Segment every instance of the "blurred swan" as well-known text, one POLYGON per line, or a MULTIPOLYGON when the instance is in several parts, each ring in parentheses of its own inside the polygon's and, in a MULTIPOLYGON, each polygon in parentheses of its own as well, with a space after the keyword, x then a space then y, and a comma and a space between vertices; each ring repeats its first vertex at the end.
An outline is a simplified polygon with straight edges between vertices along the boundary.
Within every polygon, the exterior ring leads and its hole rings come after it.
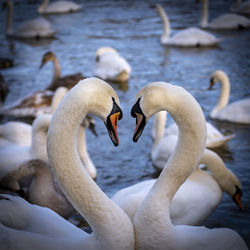
MULTIPOLYGON (((153 164, 157 169, 161 170, 164 168, 165 164, 171 155, 175 147, 177 141, 178 133, 178 127, 176 123, 173 123, 165 128, 167 117, 167 111, 161 111, 154 115, 154 123, 152 131, 152 136, 154 141, 151 153, 151 156, 153 164)), ((216 148, 224 145, 230 140, 236 136, 233 134, 227 135, 223 135, 219 130, 210 123, 206 121, 207 133, 206 148, 216 148)))
MULTIPOLYGON (((171 84, 160 82, 155 82, 146 85, 138 92, 135 103, 131 110, 131 115, 136 118, 136 126, 133 138, 135 142, 139 139, 148 120, 156 113, 164 109, 169 112, 179 127, 179 137, 174 152, 162 171, 160 175, 136 212, 133 222, 135 230, 135 240, 137 249, 166 249, 166 245, 169 249, 191 249, 231 249, 247 249, 246 244, 238 233, 228 228, 219 228, 209 229, 205 227, 197 226, 179 225, 177 226, 173 225, 170 215, 171 202, 174 196, 182 185, 194 171, 203 154, 206 140, 206 129, 205 118, 198 102, 187 91, 180 87, 171 84)), ((194 197, 199 191, 198 187, 192 194, 194 197)), ((202 201, 208 197, 204 197, 202 201)))
POLYGON ((16 169, 15 169, 5 176, 1 181, 1 186, 6 188, 6 187, 14 191, 19 190, 24 187, 20 187, 19 182, 22 178, 31 176, 33 177, 29 187, 28 188, 27 200, 31 203, 41 206, 50 208, 61 216, 67 218, 71 215, 74 210, 73 206, 71 204, 63 193, 58 183, 54 177, 47 162, 37 159, 33 160, 29 160, 24 162, 16 169))
POLYGON ((13 31, 12 26, 13 5, 12 1, 8 0, 4 2, 4 7, 8 7, 7 23, 6 27, 6 35, 9 36, 22 39, 41 38, 51 38, 55 36, 56 31, 53 30, 49 22, 43 18, 40 17, 35 19, 29 20, 22 23, 14 30, 13 31))
MULTIPOLYGON (((222 159, 215 153, 209 150, 205 150, 199 164, 204 164, 210 172, 205 171, 197 168, 181 186, 175 194, 170 206, 170 215, 173 224, 178 225, 182 224, 189 225, 200 225, 216 208, 220 204, 224 191, 234 200, 237 205, 242 210, 241 198, 242 192, 242 185, 236 176, 228 169, 226 167, 222 159)), ((156 181, 158 179, 152 179, 143 181, 118 191, 112 198, 129 216, 133 220, 134 216, 140 205, 156 181)))
POLYGON ((79 249, 128 250, 134 249, 134 231, 132 222, 123 210, 110 199, 106 195, 89 176, 81 163, 77 150, 76 133, 81 122, 89 112, 101 118, 104 122, 114 145, 118 145, 119 142, 117 134, 117 122, 122 116, 122 112, 119 106, 119 100, 115 92, 110 85, 99 79, 95 78, 89 78, 79 82, 65 97, 54 114, 49 128, 47 145, 50 163, 54 173, 64 193, 81 215, 86 219, 94 233, 89 234, 73 226, 67 221, 52 213, 50 209, 44 210, 40 215, 44 218, 44 222, 31 221, 33 217, 40 217, 39 210, 38 216, 33 216, 37 207, 34 208, 20 199, 5 195, 0 202, 0 229, 2 233, 0 235, 0 244, 4 250, 11 248, 17 249, 79 249), (51 213, 55 218, 51 218, 51 213), (46 226, 50 228, 47 231, 46 226))
POLYGON ((200 27, 204 28, 215 29, 236 29, 249 28, 250 26, 250 19, 246 18, 246 17, 235 14, 232 14, 230 13, 222 15, 214 19, 213 21, 209 22, 208 21, 209 17, 208 8, 208 0, 201 0, 203 5, 202 8, 202 14, 200 23, 200 27))
POLYGON ((224 71, 220 70, 216 70, 212 75, 210 81, 210 85, 209 89, 211 90, 213 86, 216 82, 221 82, 221 92, 220 97, 216 105, 212 110, 210 113, 210 117, 214 119, 226 121, 235 123, 250 124, 250 98, 247 98, 236 101, 229 104, 228 105, 230 93, 230 83, 229 79, 227 75, 224 71))
POLYGON ((96 52, 96 60, 94 68, 94 75, 104 80, 107 80, 117 82, 125 82, 129 80, 130 74, 131 72, 131 68, 127 61, 122 57, 119 54, 116 50, 110 47, 100 47, 96 52))
POLYGON ((10 144, 0 148, 0 181, 7 174, 14 169, 15 169, 23 162, 32 159, 40 159, 48 162, 47 150, 46 148, 47 132, 52 115, 46 114, 37 117, 34 121, 32 125, 32 141, 30 146, 24 146, 16 144, 10 144))
POLYGON ((182 47, 186 47, 207 46, 211 46, 215 45, 220 42, 220 40, 210 33, 204 31, 198 28, 193 27, 182 30, 170 37, 171 30, 170 26, 170 22, 166 13, 162 7, 161 5, 157 4, 156 7, 158 13, 162 19, 163 23, 163 33, 161 37, 161 43, 164 45, 169 45, 182 47))
POLYGON ((41 14, 52 14, 63 13, 74 12, 79 11, 82 7, 82 5, 80 5, 72 1, 64 1, 66 0, 59 1, 55 1, 49 4, 49 0, 43 0, 42 4, 38 7, 38 13, 41 14))
POLYGON ((40 65, 40 70, 47 62, 52 61, 54 69, 53 77, 51 82, 49 86, 45 89, 48 90, 55 91, 58 87, 62 87, 62 86, 67 88, 70 89, 74 86, 81 80, 85 78, 82 74, 83 73, 77 73, 61 77, 61 69, 59 61, 54 53, 50 51, 49 51, 44 54, 40 65))

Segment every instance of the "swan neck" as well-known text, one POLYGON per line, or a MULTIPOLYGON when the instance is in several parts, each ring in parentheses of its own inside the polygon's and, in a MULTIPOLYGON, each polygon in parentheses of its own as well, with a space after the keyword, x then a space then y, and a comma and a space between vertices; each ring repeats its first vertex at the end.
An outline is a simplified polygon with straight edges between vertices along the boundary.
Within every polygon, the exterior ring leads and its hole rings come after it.
POLYGON ((80 126, 79 130, 78 141, 78 148, 80 156, 81 159, 84 166, 91 177, 93 179, 95 179, 97 175, 97 172, 95 167, 90 157, 89 156, 87 149, 86 142, 86 132, 84 127, 80 126))
POLYGON ((210 115, 212 118, 216 116, 217 113, 227 106, 228 102, 229 102, 230 90, 230 82, 228 77, 226 76, 228 75, 222 75, 221 78, 221 90, 219 99, 216 105, 213 110, 212 110, 210 115))
POLYGON ((168 17, 167 14, 162 7, 159 10, 159 14, 162 19, 163 23, 163 32, 161 37, 161 41, 165 41, 169 38, 171 30, 170 22, 168 17))
POLYGON ((208 1, 206 0, 202 0, 202 12, 201 16, 200 25, 202 28, 206 28, 208 25, 209 14, 208 11, 208 1))
POLYGON ((38 9, 38 13, 42 13, 45 12, 46 9, 49 3, 49 0, 43 0, 42 4, 40 5, 38 9))
MULTIPOLYGON (((94 232, 93 236, 103 243, 101 245, 107 244, 107 246, 115 244, 111 241, 123 234, 124 237, 133 232, 132 223, 124 211, 108 198, 105 194, 92 179, 89 175, 81 162, 77 147, 77 140, 80 124, 85 117, 92 106, 100 105, 94 91, 91 87, 94 83, 88 84, 83 84, 80 82, 69 91, 58 107, 53 116, 49 129, 47 143, 49 161, 53 171, 59 183, 67 197, 80 214, 86 219, 94 232)), ((121 246, 117 246, 118 249, 125 249, 121 246)), ((87 82, 85 79, 83 82, 87 82)))
POLYGON ((13 10, 13 3, 9 1, 7 1, 8 12, 7 15, 6 31, 7 36, 8 35, 12 35, 13 33, 12 26, 13 10))
POLYGON ((61 74, 61 70, 59 60, 56 58, 53 59, 53 64, 54 70, 52 82, 53 83, 58 79, 60 78, 61 74))

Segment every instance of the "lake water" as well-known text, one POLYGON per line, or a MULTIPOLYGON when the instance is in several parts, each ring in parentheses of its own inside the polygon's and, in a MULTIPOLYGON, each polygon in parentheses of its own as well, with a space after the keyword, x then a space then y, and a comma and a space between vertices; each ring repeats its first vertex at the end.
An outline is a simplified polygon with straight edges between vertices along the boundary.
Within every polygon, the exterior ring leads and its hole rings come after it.
MULTIPOLYGON (((97 138, 88 132, 87 139, 89 153, 98 171, 97 184, 110 196, 121 188, 155 176, 155 170, 150 159, 150 153, 152 145, 151 135, 152 119, 148 124, 141 138, 136 144, 132 142, 135 122, 130 116, 130 110, 134 102, 137 91, 146 84, 153 81, 165 81, 182 86, 190 92, 199 102, 206 116, 215 104, 220 92, 220 87, 218 83, 213 91, 207 91, 210 76, 216 69, 222 69, 228 74, 231 82, 231 93, 230 102, 250 96, 250 30, 211 32, 222 39, 220 46, 212 48, 200 48, 184 49, 163 47, 160 43, 160 36, 162 32, 162 23, 154 8, 155 1, 134 1, 110 0, 98 1, 78 1, 84 4, 83 11, 72 14, 47 16, 54 29, 58 31, 55 40, 45 40, 25 42, 6 40, 4 34, 5 12, 0 10, 0 55, 13 58, 15 66, 1 71, 10 89, 6 102, 8 104, 21 97, 36 90, 44 89, 50 82, 52 75, 52 64, 48 64, 39 70, 40 61, 44 53, 50 50, 55 53, 61 64, 62 75, 81 72, 86 76, 93 76, 96 49, 102 46, 111 46, 118 50, 121 55, 125 57, 132 67, 131 77, 127 85, 111 84, 118 93, 124 114, 123 120, 119 123, 118 128, 120 143, 119 147, 114 147, 106 133, 106 129, 102 121, 96 119, 96 128, 99 134, 97 138)), ((250 126, 246 126, 210 121, 223 131, 231 131, 237 136, 224 147, 216 150, 224 160, 226 164, 239 178, 243 186, 243 195, 242 200, 245 212, 240 212, 229 196, 224 195, 222 202, 211 216, 206 220, 205 225, 209 227, 229 227, 239 232, 250 245, 250 126)), ((157 1, 167 10, 171 23, 173 33, 190 26, 198 26, 201 5, 192 0, 172 1, 162 1, 157 1)), ((38 1, 30 0, 20 1, 15 0, 14 26, 25 20, 37 16, 38 1)), ((211 19, 228 11, 233 1, 210 1, 210 13, 211 19)), ((3 122, 10 118, 1 118, 3 122)))

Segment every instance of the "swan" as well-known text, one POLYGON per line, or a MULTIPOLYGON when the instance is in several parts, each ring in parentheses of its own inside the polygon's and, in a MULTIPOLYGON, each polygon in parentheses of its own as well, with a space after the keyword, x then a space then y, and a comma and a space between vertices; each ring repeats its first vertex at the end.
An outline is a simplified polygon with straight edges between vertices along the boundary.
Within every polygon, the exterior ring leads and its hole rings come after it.
POLYGON ((121 57, 117 51, 114 48, 110 47, 100 47, 96 52, 96 60, 94 68, 94 75, 104 80, 107 80, 117 82, 125 82, 129 80, 131 71, 131 67, 128 63, 125 58, 121 57))
POLYGON ((35 204, 41 206, 50 208, 61 216, 67 218, 71 215, 74 210, 72 204, 68 201, 66 197, 61 190, 59 185, 52 174, 49 164, 47 162, 37 159, 33 160, 30 160, 23 163, 16 169, 10 172, 6 177, 2 179, 1 184, 2 187, 8 188, 14 191, 22 190, 18 181, 25 177, 31 176, 33 177, 27 192, 25 196, 30 203, 35 204))
POLYGON ((44 54, 39 68, 41 69, 47 62, 52 61, 54 69, 53 77, 51 82, 49 86, 45 89, 48 90, 55 91, 57 88, 62 86, 67 88, 70 89, 75 85, 81 80, 85 78, 82 74, 83 73, 77 73, 69 75, 62 77, 61 76, 60 64, 59 61, 54 53, 50 51, 49 51, 44 54))
POLYGON ((8 92, 9 91, 8 86, 5 81, 3 76, 0 72, 0 106, 1 104, 5 99, 8 92))
MULTIPOLYGON (((111 86, 105 82, 97 78, 89 78, 79 82, 76 86, 71 89, 60 104, 54 114, 49 128, 47 144, 49 160, 54 173, 65 194, 77 210, 87 221, 93 230, 93 234, 88 234, 74 227, 69 223, 53 213, 55 220, 47 220, 45 216, 47 226, 55 227, 52 233, 45 234, 43 228, 43 221, 41 227, 35 221, 33 225, 25 212, 24 217, 21 213, 26 208, 18 209, 14 198, 5 195, 1 203, 5 204, 5 209, 0 209, 0 224, 1 228, 0 241, 1 246, 5 249, 13 248, 18 249, 36 248, 41 249, 79 249, 83 248, 88 249, 103 249, 112 250, 123 249, 125 250, 134 249, 134 231, 132 222, 124 211, 102 192, 95 182, 91 179, 85 170, 77 152, 77 132, 81 122, 89 112, 99 117, 104 121, 112 141, 116 147, 119 143, 117 132, 117 121, 122 118, 122 112, 119 106, 119 100, 115 92, 111 86), (63 237, 61 231, 63 230, 67 232, 63 237), (70 232, 72 227, 75 233, 70 232), (19 223, 22 227, 15 225, 19 223), (32 227, 27 230, 26 227, 32 227), (14 216, 15 220, 11 220, 14 216)), ((43 215, 47 213, 51 217, 52 211, 48 209, 43 215)))
POLYGON ((216 82, 221 82, 221 92, 220 97, 216 105, 212 110, 209 115, 213 119, 221 120, 230 122, 235 123, 250 124, 250 98, 247 98, 236 101, 229 104, 228 105, 230 93, 230 83, 229 79, 227 75, 224 71, 220 70, 216 70, 212 75, 210 79, 210 85, 209 89, 211 90, 213 86, 216 82))
POLYGON ((38 7, 38 13, 41 14, 52 14, 63 13, 74 12, 79 11, 82 7, 82 5, 80 5, 72 1, 64 1, 66 0, 60 1, 55 1, 49 4, 49 0, 43 0, 42 4, 38 7))
POLYGON ((164 45, 176 46, 181 47, 187 47, 208 46, 213 46, 219 43, 221 41, 213 35, 198 28, 192 27, 183 30, 170 37, 171 30, 170 27, 170 22, 166 13, 162 7, 161 5, 157 4, 156 9, 158 13, 162 19, 163 23, 163 32, 161 38, 161 43, 164 45))
MULTIPOLYGON (((151 152, 151 158, 154 166, 158 169, 162 170, 164 167, 166 162, 174 150, 178 135, 178 127, 176 123, 173 123, 165 128, 165 126, 167 115, 167 111, 161 111, 154 115, 154 123, 152 131, 153 140, 154 140, 151 152)), ((224 145, 230 140, 236 136, 233 134, 227 135, 223 135, 219 130, 210 123, 206 121, 207 133, 206 148, 216 148, 224 145)))
POLYGON ((56 32, 52 28, 49 22, 43 18, 41 17, 35 19, 29 20, 20 24, 14 31, 12 28, 12 23, 13 5, 12 1, 8 0, 4 2, 4 7, 8 7, 7 23, 6 27, 6 35, 9 36, 16 38, 22 39, 41 38, 53 38, 56 32))
POLYGON ((209 17, 208 8, 208 0, 201 0, 203 5, 202 8, 202 14, 200 22, 200 26, 201 28, 218 29, 236 29, 249 28, 250 26, 250 19, 240 15, 230 13, 222 15, 216 18, 212 21, 208 22, 209 17))
MULTIPOLYGON (((148 120, 156 113, 162 110, 168 111, 176 122, 179 128, 179 136, 177 144, 173 154, 166 164, 164 169, 136 212, 133 222, 135 231, 135 235, 136 249, 166 249, 166 245, 170 249, 248 249, 242 238, 235 231, 226 228, 210 229, 201 226, 173 225, 170 216, 170 205, 173 198, 179 188, 187 179, 196 167, 202 156, 205 147, 206 137, 206 129, 205 118, 201 109, 198 103, 187 91, 182 88, 168 83, 160 82, 154 82, 145 86, 138 92, 135 103, 131 110, 131 115, 136 118, 136 126, 133 138, 135 142, 139 139, 148 120)), ((198 190, 195 190, 194 197, 198 190)))
POLYGON ((23 146, 16 144, 12 144, 8 146, 2 147, 0 149, 0 180, 7 174, 12 170, 17 168, 19 164, 30 159, 40 159, 48 162, 48 159, 46 147, 46 142, 47 132, 52 115, 46 114, 37 117, 34 121, 32 125, 32 142, 30 146, 23 146))
MULTIPOLYGON (((175 194, 170 206, 170 215, 173 225, 179 225, 183 224, 188 225, 200 225, 216 208, 221 202, 224 190, 234 201, 242 211, 241 194, 242 196, 242 185, 236 176, 228 169, 226 167, 222 159, 213 151, 206 149, 200 161, 200 164, 204 164, 210 172, 204 171, 198 168, 195 170, 181 186, 175 194)), ((118 191, 112 198, 129 216, 133 220, 136 212, 142 202, 156 181, 158 179, 152 179, 143 181, 118 191)), ((174 145, 175 148, 176 143, 174 145)))

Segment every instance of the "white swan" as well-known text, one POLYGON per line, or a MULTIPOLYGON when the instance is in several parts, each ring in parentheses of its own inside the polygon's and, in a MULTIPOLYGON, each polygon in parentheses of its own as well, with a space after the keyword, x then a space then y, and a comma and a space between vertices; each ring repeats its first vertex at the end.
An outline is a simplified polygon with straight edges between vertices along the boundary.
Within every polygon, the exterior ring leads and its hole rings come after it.
POLYGON ((236 29, 249 28, 250 26, 250 19, 246 18, 246 17, 235 14, 230 13, 222 15, 216 18, 212 21, 208 22, 209 18, 208 7, 208 0, 201 0, 202 2, 202 14, 200 22, 200 27, 204 28, 215 29, 236 29))
POLYGON ((49 0, 43 0, 42 4, 38 7, 38 13, 41 14, 52 14, 63 13, 74 12, 79 11, 82 7, 82 5, 80 5, 72 1, 64 1, 66 0, 59 1, 55 1, 49 4, 49 0))
POLYGON ((0 149, 0 180, 7 174, 14 169, 16 169, 19 165, 25 161, 32 159, 40 159, 48 162, 48 158, 47 154, 46 145, 47 132, 51 118, 51 115, 47 114, 45 115, 41 115, 37 117, 34 121, 32 125, 32 142, 30 146, 23 146, 16 144, 12 144, 8 146, 2 147, 0 149))
MULTIPOLYGON (((24 122, 16 121, 11 121, 3 124, 0 124, 0 146, 6 146, 12 144, 18 144, 22 146, 30 146, 31 144, 31 136, 32 126, 24 122)), ((46 109, 39 110, 34 107, 31 107, 31 102, 26 99, 22 101, 28 105, 24 108, 22 110, 21 106, 23 105, 18 105, 17 104, 18 108, 14 108, 11 112, 18 113, 18 109, 23 115, 23 113, 27 112, 29 114, 33 112, 33 111, 36 112, 32 115, 36 116, 43 111, 46 113, 53 113, 61 100, 68 91, 68 89, 63 87, 59 87, 55 92, 52 98, 51 98, 50 94, 48 100, 46 98, 42 99, 40 104, 42 104, 43 100, 45 101, 44 106, 46 102, 46 109), (21 109, 19 110, 19 107, 20 107, 21 109)), ((38 106, 38 101, 34 101, 34 105, 35 107, 35 102, 38 106)), ((4 108, 2 111, 5 114, 4 108)))
POLYGON ((4 6, 7 6, 8 8, 6 35, 9 36, 22 39, 41 38, 51 38, 55 36, 56 31, 53 30, 49 22, 43 18, 40 17, 35 19, 30 20, 22 23, 14 30, 12 28, 12 23, 13 5, 12 1, 8 0, 6 0, 4 6))
POLYGON ((94 75, 104 80, 107 80, 117 82, 125 82, 129 80, 131 71, 131 67, 128 63, 125 58, 121 57, 118 52, 114 49, 110 47, 100 47, 96 52, 96 60, 94 68, 94 75))
MULTIPOLYGON (((19 180, 25 177, 33 176, 32 180, 29 187, 25 196, 30 203, 35 204, 41 206, 50 208, 61 216, 67 218, 71 215, 74 210, 72 204, 68 201, 66 197, 61 190, 59 185, 52 174, 49 164, 41 160, 38 159, 34 160, 30 160, 23 163, 16 169, 10 172, 6 177, 1 180, 1 186, 6 188, 7 187, 12 190, 16 191, 20 190, 19 180)), ((23 186, 21 188, 23 191, 23 186)))
POLYGON ((217 44, 221 41, 220 40, 210 33, 204 31, 198 28, 193 27, 185 29, 181 31, 170 37, 171 30, 170 26, 170 22, 166 13, 162 7, 161 5, 157 4, 156 7, 158 13, 162 19, 163 23, 163 32, 161 38, 161 43, 164 45, 176 46, 181 47, 187 47, 208 46, 212 46, 217 44))
MULTIPOLYGON (((242 187, 240 182, 236 176, 228 169, 226 167, 222 159, 215 153, 209 150, 205 150, 200 162, 200 164, 204 164, 210 172, 204 171, 197 168, 180 187, 174 196, 170 206, 170 215, 173 225, 179 225, 183 224, 188 225, 200 225, 216 208, 221 202, 224 190, 236 203, 242 211, 241 197, 242 193, 242 187)), ((118 191, 112 198, 129 216, 133 220, 135 214, 140 205, 156 181, 158 179, 152 179, 143 181, 118 191)))
POLYGON ((222 120, 235 123, 250 124, 250 98, 247 98, 236 101, 229 104, 228 105, 230 93, 230 83, 229 79, 227 75, 224 71, 220 70, 216 70, 212 75, 210 79, 210 85, 209 89, 212 89, 213 85, 217 82, 221 82, 221 92, 220 97, 216 105, 209 114, 211 118, 219 120, 222 120))
MULTIPOLYGON (((154 115, 154 123, 152 131, 153 138, 154 142, 152 147, 151 156, 153 164, 156 168, 161 170, 164 168, 165 164, 172 153, 175 147, 177 141, 178 133, 178 127, 176 123, 173 123, 165 128, 165 126, 167 115, 167 111, 161 111, 154 115)), ((206 148, 216 148, 224 145, 230 140, 236 136, 233 134, 228 135, 224 135, 216 128, 210 123, 206 121, 207 133, 206 148)))
MULTIPOLYGON (((134 232, 132 222, 123 210, 105 195, 93 180, 89 176, 81 163, 80 158, 77 152, 77 132, 82 121, 89 112, 101 118, 104 122, 108 130, 111 139, 116 146, 119 142, 117 132, 117 122, 122 116, 122 112, 119 106, 119 100, 115 92, 112 87, 103 81, 96 78, 91 78, 81 81, 73 88, 69 92, 65 97, 54 114, 49 128, 47 146, 50 163, 58 181, 67 197, 82 216, 87 220, 93 231, 92 235, 80 230, 74 228, 75 234, 69 232, 73 226, 56 215, 54 220, 46 220, 47 226, 56 227, 50 236, 50 232, 45 235, 35 221, 34 225, 26 215, 16 216, 19 212, 16 205, 12 212, 8 207, 14 206, 15 201, 7 196, 3 201, 6 205, 6 209, 1 209, 0 214, 1 223, 0 243, 3 249, 15 248, 16 249, 26 249, 30 248, 43 249, 79 249, 83 248, 88 249, 125 250, 134 249, 134 232), (62 237, 61 234, 62 229, 69 233, 62 237), (60 223, 59 233, 59 237, 57 234, 57 228, 60 223), (32 228, 26 231, 28 226, 32 228), (14 215, 15 221, 11 219, 14 215), (22 227, 17 226, 22 223, 22 227)), ((52 210, 47 210, 50 217, 52 210)), ((21 207, 21 211, 25 210, 25 207, 21 207)))
POLYGON ((40 70, 47 62, 52 61, 54 69, 53 77, 51 82, 49 86, 45 89, 48 90, 55 91, 57 88, 62 87, 67 87, 65 88, 70 89, 74 86, 81 80, 85 78, 82 74, 83 73, 77 73, 61 77, 61 69, 59 61, 54 53, 50 51, 49 51, 44 54, 40 65, 40 70))
MULTIPOLYGON (((203 153, 206 140, 206 127, 204 115, 197 101, 184 89, 167 83, 156 82, 147 85, 140 90, 136 97, 136 102, 131 111, 131 115, 136 118, 136 127, 133 140, 137 141, 141 134, 148 120, 156 113, 162 110, 168 111, 176 122, 179 128, 179 136, 176 148, 161 174, 153 186, 137 211, 133 221, 135 232, 136 249, 166 249, 166 246, 170 249, 248 249, 243 240, 235 231, 226 228, 214 229, 209 229, 205 227, 186 226, 183 225, 173 226, 170 216, 170 206, 172 199, 179 188, 186 180, 196 167, 203 153)), ((197 190, 193 195, 196 195, 197 190)))

